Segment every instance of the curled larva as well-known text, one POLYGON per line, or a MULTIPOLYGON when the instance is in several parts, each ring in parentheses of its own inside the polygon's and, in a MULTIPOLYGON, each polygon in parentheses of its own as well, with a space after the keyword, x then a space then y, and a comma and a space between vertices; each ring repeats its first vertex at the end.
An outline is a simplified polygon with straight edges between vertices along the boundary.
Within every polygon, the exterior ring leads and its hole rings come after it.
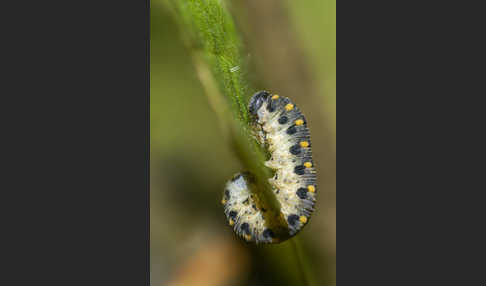
POLYGON ((316 197, 316 178, 314 164, 312 158, 310 135, 303 115, 290 99, 277 95, 273 95, 265 91, 261 91, 254 94, 250 100, 248 107, 259 143, 266 147, 271 158, 264 164, 274 171, 274 177, 267 179, 280 206, 280 213, 275 215, 268 212, 265 204, 258 196, 258 192, 253 192, 251 188, 256 188, 252 174, 246 172, 237 174, 227 182, 222 200, 229 225, 233 227, 235 232, 246 240, 258 243, 277 243, 294 236, 307 223, 312 212, 316 197), (280 220, 270 219, 272 215, 280 220))

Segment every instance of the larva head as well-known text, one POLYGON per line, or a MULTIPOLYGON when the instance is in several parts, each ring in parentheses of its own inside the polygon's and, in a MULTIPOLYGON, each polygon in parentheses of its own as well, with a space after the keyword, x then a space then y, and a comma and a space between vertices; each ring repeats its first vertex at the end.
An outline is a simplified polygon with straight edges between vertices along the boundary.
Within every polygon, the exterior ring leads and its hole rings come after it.
POLYGON ((250 113, 251 114, 255 116, 256 116, 258 111, 263 104, 268 98, 270 95, 271 94, 266 91, 260 91, 256 93, 251 97, 248 108, 250 113))

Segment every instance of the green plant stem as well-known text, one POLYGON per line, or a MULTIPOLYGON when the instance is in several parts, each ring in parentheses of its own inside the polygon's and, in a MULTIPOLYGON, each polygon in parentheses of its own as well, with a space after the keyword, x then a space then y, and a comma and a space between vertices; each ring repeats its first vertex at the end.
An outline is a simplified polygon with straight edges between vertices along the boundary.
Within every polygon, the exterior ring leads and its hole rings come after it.
POLYGON ((252 190, 261 198, 269 212, 275 215, 270 218, 275 226, 281 224, 280 205, 274 194, 268 182, 268 178, 272 176, 272 172, 263 164, 266 159, 265 153, 253 137, 251 130, 251 126, 247 110, 247 104, 249 97, 248 90, 250 85, 244 75, 244 66, 240 52, 241 47, 239 35, 236 30, 231 16, 220 0, 165 0, 172 11, 181 31, 182 38, 189 50, 199 79, 205 91, 209 102, 217 117, 223 136, 248 171, 255 175, 257 189, 252 190))
POLYGON ((273 193, 270 195, 264 190, 271 190, 267 179, 272 176, 270 172, 262 163, 265 159, 263 153, 259 148, 255 141, 245 132, 245 128, 240 126, 231 116, 223 101, 217 86, 216 81, 213 77, 208 66, 197 53, 193 53, 192 56, 199 79, 208 97, 209 103, 217 115, 219 124, 225 139, 236 151, 238 156, 245 166, 255 175, 259 186, 264 186, 261 190, 261 195, 265 196, 265 200, 269 206, 268 209, 273 210, 278 214, 280 211, 280 206, 273 193))
POLYGON ((307 256, 305 255, 301 245, 298 237, 295 237, 290 240, 295 256, 298 260, 299 271, 303 281, 305 281, 306 285, 309 286, 313 286, 317 285, 315 280, 312 278, 314 277, 312 274, 309 262, 308 261, 307 256))

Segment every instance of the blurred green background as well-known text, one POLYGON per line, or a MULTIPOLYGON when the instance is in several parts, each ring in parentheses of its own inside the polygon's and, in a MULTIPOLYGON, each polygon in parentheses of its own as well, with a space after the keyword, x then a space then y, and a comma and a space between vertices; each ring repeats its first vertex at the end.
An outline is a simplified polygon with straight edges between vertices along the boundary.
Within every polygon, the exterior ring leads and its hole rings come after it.
MULTIPOLYGON (((187 49, 182 43, 179 29, 163 0, 151 0, 151 55, 150 85, 151 102, 150 119, 151 153, 150 157, 151 171, 151 285, 303 285, 302 272, 289 242, 276 245, 254 246, 237 239, 226 222, 220 202, 225 181, 243 168, 230 148, 222 138, 216 116, 211 109, 197 77, 187 49)), ((311 133, 318 179, 318 195, 316 209, 308 224, 298 236, 306 264, 304 265, 315 285, 335 285, 336 225, 335 191, 336 93, 336 0, 280 1, 238 0, 227 1, 243 40, 253 82, 258 83, 257 89, 264 89, 292 98, 306 116, 311 133)))

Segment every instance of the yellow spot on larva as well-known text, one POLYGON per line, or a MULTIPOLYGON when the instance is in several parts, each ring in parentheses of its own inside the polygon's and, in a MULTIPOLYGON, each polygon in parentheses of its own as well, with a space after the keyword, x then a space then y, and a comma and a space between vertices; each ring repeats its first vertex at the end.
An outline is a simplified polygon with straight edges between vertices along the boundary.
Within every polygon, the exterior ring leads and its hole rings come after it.
POLYGON ((247 234, 248 235, 244 235, 244 238, 248 241, 250 241, 251 237, 251 235, 247 234))
POLYGON ((223 205, 226 204, 226 200, 224 199, 223 198, 221 202, 223 205))
POLYGON ((315 187, 316 186, 310 185, 307 187, 309 191, 310 192, 314 193, 315 191, 315 187))
POLYGON ((310 162, 305 162, 304 165, 306 168, 311 168, 312 167, 312 163, 310 162))
POLYGON ((285 108, 288 112, 289 111, 293 109, 294 107, 294 105, 290 103, 286 105, 285 108))
POLYGON ((304 121, 301 119, 299 119, 295 121, 295 124, 298 126, 300 126, 304 124, 304 121))
POLYGON ((232 226, 234 225, 234 222, 231 218, 229 221, 229 225, 232 226))
POLYGON ((306 141, 302 141, 301 143, 300 141, 300 146, 303 148, 305 148, 309 146, 309 143, 306 141))
POLYGON ((278 99, 279 97, 279 95, 273 95, 271 98, 274 100, 278 99))
POLYGON ((302 217, 301 215, 299 219, 302 224, 305 224, 307 221, 307 217, 303 216, 302 217))

